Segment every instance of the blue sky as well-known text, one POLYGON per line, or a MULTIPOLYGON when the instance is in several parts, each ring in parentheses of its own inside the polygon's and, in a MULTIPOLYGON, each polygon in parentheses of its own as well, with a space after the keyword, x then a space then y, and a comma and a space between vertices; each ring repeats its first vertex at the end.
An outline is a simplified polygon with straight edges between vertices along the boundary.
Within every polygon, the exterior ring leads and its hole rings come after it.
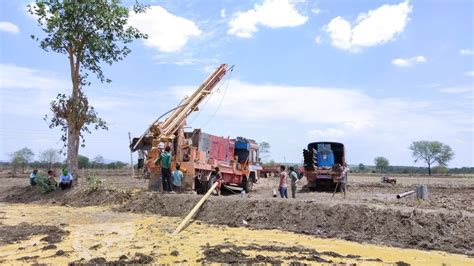
MULTIPOLYGON (((171 1, 141 1, 152 6, 146 14, 131 14, 130 23, 148 34, 150 39, 132 44, 132 53, 123 61, 104 69, 107 76, 114 81, 110 84, 101 84, 94 80, 87 94, 99 113, 109 124, 109 131, 94 132, 86 137, 86 147, 79 152, 91 158, 101 155, 107 159, 129 161, 128 133, 139 136, 153 120, 174 106, 205 79, 207 75, 221 63, 235 65, 235 71, 224 80, 198 115, 194 114, 188 120, 190 126, 217 135, 234 137, 243 136, 271 143, 271 157, 277 161, 301 162, 302 150, 308 142, 324 140, 345 142, 350 164, 372 164, 375 157, 384 156, 394 165, 414 165, 408 147, 413 140, 438 140, 451 146, 456 154, 449 166, 474 166, 474 29, 473 1, 356 1, 272 0, 246 1, 171 1)), ((0 160, 7 160, 12 152, 26 146, 36 153, 49 148, 61 148, 59 129, 51 130, 42 118, 49 112, 49 102, 60 92, 70 91, 67 57, 45 52, 28 36, 42 33, 24 7, 30 2, 0 0, 0 160)), ((129 6, 135 1, 124 1, 124 5, 129 6)))

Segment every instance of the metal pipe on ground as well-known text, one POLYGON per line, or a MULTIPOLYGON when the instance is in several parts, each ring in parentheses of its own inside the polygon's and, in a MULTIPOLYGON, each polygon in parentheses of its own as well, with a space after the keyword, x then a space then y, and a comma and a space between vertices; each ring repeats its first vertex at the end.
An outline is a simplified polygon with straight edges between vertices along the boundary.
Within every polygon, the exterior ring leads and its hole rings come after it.
POLYGON ((411 190, 411 191, 404 192, 399 194, 395 197, 397 197, 397 199, 399 199, 412 194, 415 193, 415 190, 411 190))

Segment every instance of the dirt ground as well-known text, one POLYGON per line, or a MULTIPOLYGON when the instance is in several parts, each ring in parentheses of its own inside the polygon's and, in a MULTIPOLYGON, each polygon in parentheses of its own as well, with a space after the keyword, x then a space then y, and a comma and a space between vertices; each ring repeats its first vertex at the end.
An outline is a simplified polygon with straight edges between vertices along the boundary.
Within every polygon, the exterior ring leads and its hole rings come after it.
MULTIPOLYGON (((350 175, 346 199, 339 192, 333 197, 332 192, 304 192, 300 190, 305 180, 299 182, 296 199, 272 198, 272 189, 276 184, 276 178, 263 178, 254 186, 254 190, 241 199, 240 194, 227 193, 223 197, 211 197, 195 218, 208 223, 238 227, 245 226, 256 230, 265 229, 277 229, 325 238, 334 238, 380 245, 428 250, 437 250, 474 256, 474 205, 472 201, 474 193, 474 177, 399 177, 396 185, 380 184, 378 176, 364 176, 350 175), (429 201, 416 201, 413 195, 400 199, 395 199, 398 193, 414 189, 417 184, 428 184, 429 201)), ((44 195, 37 189, 29 188, 27 177, 16 177, 4 172, 0 172, 0 201, 15 203, 43 203, 68 206, 113 205, 116 211, 125 212, 156 214, 183 217, 201 197, 192 193, 174 194, 165 194, 146 192, 147 184, 145 180, 138 180, 130 178, 125 171, 121 172, 104 171, 99 173, 105 181, 103 187, 92 191, 82 179, 72 191, 57 191, 44 195)), ((205 249, 205 257, 220 254, 222 246, 205 249)), ((225 251, 234 252, 238 258, 238 251, 233 247, 226 247, 225 251)), ((134 261, 141 258, 137 255, 126 259, 134 261)))

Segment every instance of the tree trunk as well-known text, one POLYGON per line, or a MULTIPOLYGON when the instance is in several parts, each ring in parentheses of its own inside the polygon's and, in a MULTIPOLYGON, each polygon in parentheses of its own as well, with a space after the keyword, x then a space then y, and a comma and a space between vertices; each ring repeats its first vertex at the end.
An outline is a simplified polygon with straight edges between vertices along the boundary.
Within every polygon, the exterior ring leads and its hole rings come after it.
POLYGON ((429 176, 431 176, 431 165, 429 162, 428 164, 429 176))
POLYGON ((79 135, 79 131, 75 130, 75 123, 72 121, 68 121, 68 126, 67 147, 67 163, 68 169, 73 175, 77 173, 78 166, 78 162, 77 157, 78 157, 79 141, 78 143, 79 135))

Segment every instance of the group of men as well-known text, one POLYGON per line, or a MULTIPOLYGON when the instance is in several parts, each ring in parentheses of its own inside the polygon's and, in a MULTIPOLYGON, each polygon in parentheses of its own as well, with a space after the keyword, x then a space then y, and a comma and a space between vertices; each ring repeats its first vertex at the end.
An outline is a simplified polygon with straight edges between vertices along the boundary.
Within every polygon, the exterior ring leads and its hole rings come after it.
POLYGON ((160 155, 155 162, 156 165, 161 164, 162 181, 161 179, 162 183, 163 192, 175 193, 176 192, 181 192, 181 190, 183 175, 182 171, 180 169, 180 165, 176 163, 175 170, 171 173, 171 162, 172 156, 170 152, 170 146, 166 146, 164 150, 160 155))
MULTIPOLYGON (((183 173, 179 164, 177 162, 173 173, 171 170, 171 161, 172 157, 169 146, 166 146, 163 152, 156 158, 155 164, 161 166, 161 179, 163 192, 167 193, 171 193, 182 192, 183 173)), ((205 193, 210 187, 214 182, 218 182, 216 189, 218 195, 220 195, 221 188, 222 184, 222 175, 219 168, 215 167, 214 171, 211 177, 210 185, 206 184, 201 192, 205 193)))
MULTIPOLYGON (((286 166, 282 165, 280 167, 279 187, 279 191, 281 198, 288 198, 288 178, 291 182, 291 188, 292 198, 296 198, 296 185, 299 181, 298 175, 294 168, 295 167, 289 167, 289 174, 286 170, 286 166)), ((345 199, 346 195, 347 173, 350 168, 344 167, 341 173, 341 177, 336 184, 336 192, 338 186, 340 186, 341 190, 344 194, 343 195, 345 199)), ((276 197, 275 191, 274 196, 276 197)))
POLYGON ((57 182, 56 177, 56 173, 52 170, 48 170, 47 175, 49 176, 45 177, 38 174, 38 169, 35 168, 29 177, 29 182, 32 187, 37 185, 41 187, 45 193, 56 190, 59 187, 62 191, 72 187, 73 177, 71 173, 66 169, 62 169, 62 174, 57 182))
POLYGON ((278 188, 281 197, 284 198, 288 198, 288 179, 290 179, 291 183, 291 190, 292 198, 296 198, 296 183, 300 181, 299 180, 298 175, 295 170, 294 167, 289 167, 289 174, 286 170, 286 166, 282 165, 280 167, 279 190, 278 188))

